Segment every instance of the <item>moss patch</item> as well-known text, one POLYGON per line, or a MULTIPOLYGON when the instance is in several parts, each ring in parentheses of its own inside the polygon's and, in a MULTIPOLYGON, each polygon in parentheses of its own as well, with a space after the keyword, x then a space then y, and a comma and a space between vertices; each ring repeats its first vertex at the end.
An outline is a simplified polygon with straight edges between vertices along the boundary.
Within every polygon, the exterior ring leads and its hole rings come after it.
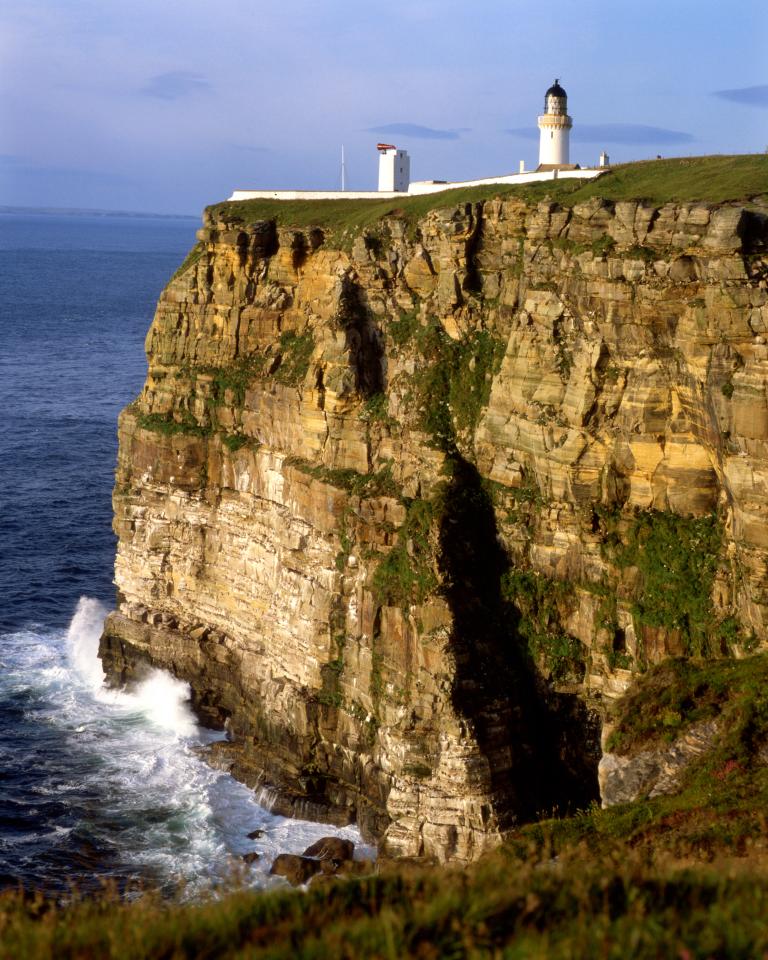
POLYGON ((198 424, 190 413, 186 412, 179 421, 171 414, 137 414, 137 423, 139 427, 165 436, 184 435, 202 437, 211 435, 211 430, 198 424))
POLYGON ((438 502, 430 500, 415 499, 409 501, 405 521, 399 530, 396 544, 380 562, 374 573, 371 584, 374 597, 379 605, 407 608, 410 604, 423 602, 438 586, 434 570, 434 540, 433 522, 439 511, 438 502))
POLYGON ((240 358, 227 366, 219 367, 201 367, 188 369, 188 374, 193 377, 199 374, 212 376, 212 383, 211 402, 213 406, 230 405, 240 408, 244 407, 246 390, 254 380, 262 376, 266 362, 266 357, 259 355, 255 355, 245 358, 240 358))
POLYGON ((274 376, 278 381, 291 385, 299 385, 305 378, 309 368, 310 359, 315 346, 314 336, 311 331, 306 331, 300 334, 290 331, 285 331, 280 338, 280 362, 275 371, 274 376))
POLYGON ((614 555, 619 568, 635 567, 639 574, 639 581, 634 591, 632 610, 636 624, 679 631, 686 652, 691 656, 721 653, 724 629, 715 616, 711 598, 714 577, 719 565, 723 536, 722 525, 715 515, 691 518, 663 511, 644 511, 632 519, 622 541, 614 541, 614 555))
POLYGON ((223 434, 221 438, 223 446, 233 454, 246 446, 253 450, 259 449, 260 444, 259 442, 242 434, 236 434, 231 433, 227 434, 223 434))
POLYGON ((580 641, 566 633, 561 625, 574 603, 574 587, 567 582, 550 579, 532 572, 512 569, 506 572, 501 579, 501 590, 503 599, 514 606, 519 615, 517 630, 531 657, 544 671, 548 678, 557 683, 569 680, 582 680, 585 668, 585 653, 580 641))
POLYGON ((755 742, 755 731, 768 732, 768 657, 761 655, 741 660, 726 659, 711 661, 672 659, 650 669, 615 707, 613 718, 615 728, 611 736, 610 749, 623 754, 632 753, 663 742, 671 742, 692 724, 722 715, 731 732, 729 751, 744 758, 744 751, 753 752, 761 745, 755 742))
POLYGON ((190 250, 182 262, 172 276, 170 282, 172 282, 177 279, 197 264, 205 251, 205 246, 198 241, 190 250))
POLYGON ((486 330, 474 332, 459 340, 454 340, 447 335, 439 322, 432 317, 425 326, 416 329, 411 348, 418 358, 409 397, 416 411, 418 428, 427 434, 436 448, 448 451, 454 449, 457 435, 470 436, 475 430, 481 414, 489 399, 493 373, 497 371, 503 355, 503 342, 486 330))
POLYGON ((346 491, 352 495, 364 498, 383 497, 398 497, 402 491, 391 476, 391 463, 385 463, 376 473, 362 474, 352 469, 330 468, 312 463, 302 458, 291 456, 284 461, 286 466, 291 466, 322 482, 346 491))

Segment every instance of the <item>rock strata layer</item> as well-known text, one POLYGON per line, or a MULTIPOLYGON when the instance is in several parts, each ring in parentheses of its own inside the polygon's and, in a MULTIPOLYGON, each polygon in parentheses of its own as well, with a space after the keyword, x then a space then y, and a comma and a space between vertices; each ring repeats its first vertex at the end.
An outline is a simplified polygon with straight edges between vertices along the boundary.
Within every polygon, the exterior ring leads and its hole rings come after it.
POLYGON ((395 211, 373 227, 334 231, 235 221, 219 208, 209 211, 193 252, 163 293, 147 338, 148 376, 140 397, 121 414, 115 498, 117 610, 108 617, 100 654, 113 682, 126 682, 153 663, 189 681, 201 720, 230 734, 210 755, 282 812, 342 823, 354 821, 388 853, 470 861, 524 818, 596 797, 600 698, 620 695, 638 667, 670 655, 738 652, 766 637, 768 538, 768 219, 745 206, 592 201, 571 207, 506 198, 433 211, 416 224, 395 211))

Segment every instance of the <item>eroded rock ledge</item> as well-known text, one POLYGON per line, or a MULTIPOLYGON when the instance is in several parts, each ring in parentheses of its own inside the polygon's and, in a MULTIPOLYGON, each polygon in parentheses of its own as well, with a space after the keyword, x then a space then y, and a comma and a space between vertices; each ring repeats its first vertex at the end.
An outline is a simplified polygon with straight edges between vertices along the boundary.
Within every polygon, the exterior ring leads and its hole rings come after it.
POLYGON ((595 200, 574 207, 498 199, 431 213, 415 224, 395 214, 356 234, 228 221, 221 212, 209 213, 194 251, 163 293, 147 341, 149 375, 139 399, 122 413, 114 503, 119 607, 108 619, 100 651, 110 677, 121 683, 152 662, 189 680, 201 719, 230 733, 215 757, 282 811, 339 821, 355 820, 390 853, 471 860, 522 818, 596 797, 600 700, 622 692, 637 666, 674 654, 739 651, 766 638, 768 374, 768 230, 765 216, 738 205, 611 203, 595 200))

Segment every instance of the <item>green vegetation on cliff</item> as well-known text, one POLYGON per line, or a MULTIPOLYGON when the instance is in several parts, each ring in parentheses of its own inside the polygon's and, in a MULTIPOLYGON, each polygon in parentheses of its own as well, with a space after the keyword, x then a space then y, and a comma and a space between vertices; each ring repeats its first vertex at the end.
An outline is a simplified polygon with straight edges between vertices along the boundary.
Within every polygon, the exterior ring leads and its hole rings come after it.
POLYGON ((768 659, 764 654, 741 660, 728 658, 704 661, 674 658, 655 666, 642 676, 615 709, 613 719, 615 725, 609 741, 610 749, 626 754, 672 740, 691 725, 700 721, 721 717, 729 733, 723 740, 724 754, 719 758, 722 762, 735 761, 745 764, 763 746, 768 728, 768 659))
POLYGON ((285 466, 292 467, 322 482, 346 491, 353 496, 364 498, 379 497, 399 497, 401 490, 392 478, 391 463, 384 463, 376 473, 363 474, 348 468, 329 468, 295 456, 289 456, 284 460, 285 466))
POLYGON ((514 607, 518 614, 517 632, 532 658, 543 667, 549 678, 556 683, 574 679, 581 680, 585 670, 585 652, 580 641, 566 632, 561 626, 574 602, 573 585, 565 581, 554 580, 530 571, 510 569, 502 577, 501 589, 503 598, 514 607))
POLYGON ((637 512, 630 518, 622 517, 620 510, 609 511, 598 508, 597 512, 605 529, 604 553, 621 569, 635 573, 632 596, 632 612, 636 627, 662 628, 679 636, 682 651, 691 656, 714 656, 728 652, 729 644, 738 639, 738 625, 733 618, 718 618, 712 604, 713 581, 721 562, 723 535, 722 525, 717 516, 687 517, 667 511, 650 510, 637 512))
POLYGON ((716 517, 685 518, 669 512, 647 511, 635 517, 629 528, 628 542, 617 550, 620 567, 635 567, 641 577, 632 611, 637 623, 681 631, 687 651, 693 655, 720 652, 710 648, 714 645, 714 618, 711 599, 712 584, 719 562, 719 555, 722 543, 722 528, 716 517))
POLYGON ((455 446, 457 436, 468 436, 474 432, 483 409, 487 405, 490 393, 492 377, 503 354, 504 344, 487 330, 474 332, 458 340, 449 337, 439 322, 433 318, 426 327, 419 327, 415 339, 419 365, 414 375, 412 392, 419 418, 419 426, 439 449, 450 450, 455 446))
POLYGON ((432 211, 467 202, 477 202, 497 198, 518 198, 528 201, 551 199, 569 206, 596 197, 612 200, 639 199, 658 204, 674 201, 703 201, 715 203, 746 200, 768 194, 768 155, 748 154, 731 156, 708 156, 645 161, 614 166, 607 173, 592 181, 567 180, 551 181, 516 186, 496 185, 458 189, 422 196, 380 200, 306 200, 286 201, 264 200, 227 201, 208 207, 208 214, 218 219, 251 222, 274 219, 281 225, 296 227, 323 226, 335 231, 371 227, 383 218, 394 216, 413 223, 432 211))
POLYGON ((669 746, 695 724, 716 719, 719 729, 711 749, 693 760, 683 774, 679 792, 601 809, 594 807, 570 818, 548 820, 524 826, 510 844, 521 854, 530 855, 531 844, 554 855, 582 843, 594 856, 610 851, 642 850, 650 857, 671 857, 710 862, 722 857, 761 858, 768 856, 768 766, 764 760, 768 741, 768 657, 761 655, 741 660, 669 660, 649 670, 610 711, 614 726, 606 748, 624 757, 669 746))
POLYGON ((408 501, 405 521, 398 532, 397 542, 379 563, 372 578, 372 591, 379 605, 407 607, 412 603, 420 603, 439 586, 434 570, 435 552, 433 525, 440 512, 439 498, 432 500, 415 499, 408 501))
POLYGON ((187 412, 177 421, 171 413, 165 414, 154 413, 148 414, 138 414, 137 423, 140 428, 166 436, 184 435, 201 437, 211 434, 211 429, 200 426, 191 414, 187 412))

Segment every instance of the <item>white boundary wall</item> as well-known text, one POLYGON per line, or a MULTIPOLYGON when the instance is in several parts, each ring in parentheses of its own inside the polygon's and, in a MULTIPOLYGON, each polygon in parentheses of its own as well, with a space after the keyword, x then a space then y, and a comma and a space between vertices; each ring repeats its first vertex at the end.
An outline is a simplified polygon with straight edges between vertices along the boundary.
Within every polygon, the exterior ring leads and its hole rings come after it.
POLYGON ((448 182, 420 181, 411 182, 407 193, 388 191, 313 191, 291 190, 235 190, 228 200, 235 201, 254 199, 294 200, 379 199, 394 199, 440 192, 461 188, 499 184, 507 184, 516 185, 558 179, 592 179, 606 172, 607 168, 594 168, 590 169, 519 173, 467 181, 448 182))

